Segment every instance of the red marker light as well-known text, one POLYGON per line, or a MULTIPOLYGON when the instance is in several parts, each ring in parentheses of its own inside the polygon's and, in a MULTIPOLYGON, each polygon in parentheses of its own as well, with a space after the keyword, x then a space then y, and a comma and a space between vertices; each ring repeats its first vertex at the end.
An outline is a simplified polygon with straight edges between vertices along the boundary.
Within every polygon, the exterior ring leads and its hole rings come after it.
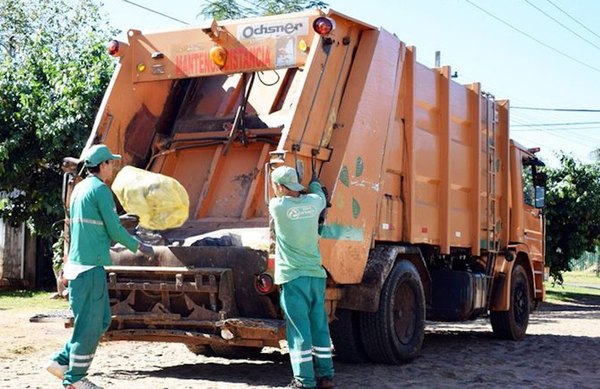
POLYGON ((265 273, 263 273, 256 276, 255 283, 255 287, 257 291, 261 294, 267 294, 271 293, 274 289, 274 283, 273 279, 270 274, 265 273))
POLYGON ((107 50, 110 56, 116 57, 119 56, 120 42, 116 40, 111 40, 108 44, 107 46, 107 50))
POLYGON ((326 17, 317 17, 313 22, 313 28, 315 32, 322 36, 324 36, 330 34, 335 28, 335 22, 333 19, 326 17))

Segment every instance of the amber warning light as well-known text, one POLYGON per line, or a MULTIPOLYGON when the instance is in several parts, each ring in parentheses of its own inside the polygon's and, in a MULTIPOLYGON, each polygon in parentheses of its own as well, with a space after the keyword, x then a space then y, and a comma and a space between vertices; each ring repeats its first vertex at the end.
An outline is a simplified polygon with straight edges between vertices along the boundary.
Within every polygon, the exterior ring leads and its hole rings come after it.
POLYGON ((209 52, 209 56, 215 65, 222 69, 225 65, 227 60, 227 52, 223 47, 219 46, 215 46, 211 48, 209 52))
POLYGON ((333 19, 326 17, 319 17, 314 20, 313 24, 313 28, 315 32, 322 36, 325 36, 331 33, 335 28, 335 22, 333 19))

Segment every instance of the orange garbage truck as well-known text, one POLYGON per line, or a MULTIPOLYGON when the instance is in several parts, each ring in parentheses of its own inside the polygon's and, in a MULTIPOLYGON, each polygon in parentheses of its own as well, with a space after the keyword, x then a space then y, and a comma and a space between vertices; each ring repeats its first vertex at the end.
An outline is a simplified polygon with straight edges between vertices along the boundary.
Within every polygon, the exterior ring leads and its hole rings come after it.
MULTIPOLYGON (((273 195, 269 181, 270 170, 283 164, 296 168, 304 186, 314 172, 327 189, 329 203, 320 220, 320 248, 327 275, 326 302, 336 356, 345 361, 397 364, 413 359, 421 351, 426 321, 464 321, 488 316, 495 335, 517 341, 525 336, 530 313, 544 297, 544 175, 534 151, 509 139, 509 103, 483 91, 479 83, 460 85, 452 79, 450 67, 429 68, 416 61, 416 50, 389 32, 331 10, 316 10, 277 16, 214 22, 201 26, 151 33, 129 29, 126 42, 110 41, 109 53, 119 59, 86 147, 102 142, 124 157, 114 171, 129 165, 177 179, 189 196, 189 215, 183 226, 161 230, 137 230, 140 238, 157 246, 155 259, 116 249, 111 253, 114 265, 106 269, 113 319, 104 339, 185 343, 195 353, 240 356, 257 353, 265 346, 278 347, 285 338, 285 324, 273 278, 273 247, 267 204, 273 195)), ((81 166, 65 163, 65 203, 81 175, 81 166)))

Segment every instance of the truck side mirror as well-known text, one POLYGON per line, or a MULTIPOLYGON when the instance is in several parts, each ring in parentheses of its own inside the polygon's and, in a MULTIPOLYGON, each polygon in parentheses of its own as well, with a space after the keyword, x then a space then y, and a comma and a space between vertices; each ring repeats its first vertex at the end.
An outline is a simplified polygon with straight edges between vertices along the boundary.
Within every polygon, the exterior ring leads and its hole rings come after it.
POLYGON ((538 187, 546 187, 546 184, 547 176, 545 172, 535 172, 533 176, 533 180, 534 186, 538 187))
POLYGON ((543 186, 537 186, 536 184, 535 189, 535 197, 534 204, 535 208, 543 208, 545 205, 545 187, 543 186))

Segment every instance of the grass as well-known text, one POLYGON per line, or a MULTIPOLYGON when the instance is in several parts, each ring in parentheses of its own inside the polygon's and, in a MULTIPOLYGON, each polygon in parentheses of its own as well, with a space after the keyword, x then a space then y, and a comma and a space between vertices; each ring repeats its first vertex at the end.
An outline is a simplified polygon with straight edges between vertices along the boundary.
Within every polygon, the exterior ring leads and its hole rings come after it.
POLYGON ((594 272, 583 272, 564 272, 563 277, 564 281, 563 285, 552 285, 552 282, 545 282, 546 292, 546 301, 550 302, 554 301, 571 302, 583 302, 596 301, 600 300, 600 277, 596 276, 594 272))
POLYGON ((563 273, 564 282, 570 284, 579 284, 594 285, 600 287, 600 276, 597 276, 595 272, 585 271, 574 271, 568 272, 563 273))
POLYGON ((68 302, 63 299, 51 299, 53 292, 43 291, 13 290, 8 291, 0 291, 0 311, 12 310, 15 311, 40 310, 40 309, 49 310, 68 309, 68 302))

